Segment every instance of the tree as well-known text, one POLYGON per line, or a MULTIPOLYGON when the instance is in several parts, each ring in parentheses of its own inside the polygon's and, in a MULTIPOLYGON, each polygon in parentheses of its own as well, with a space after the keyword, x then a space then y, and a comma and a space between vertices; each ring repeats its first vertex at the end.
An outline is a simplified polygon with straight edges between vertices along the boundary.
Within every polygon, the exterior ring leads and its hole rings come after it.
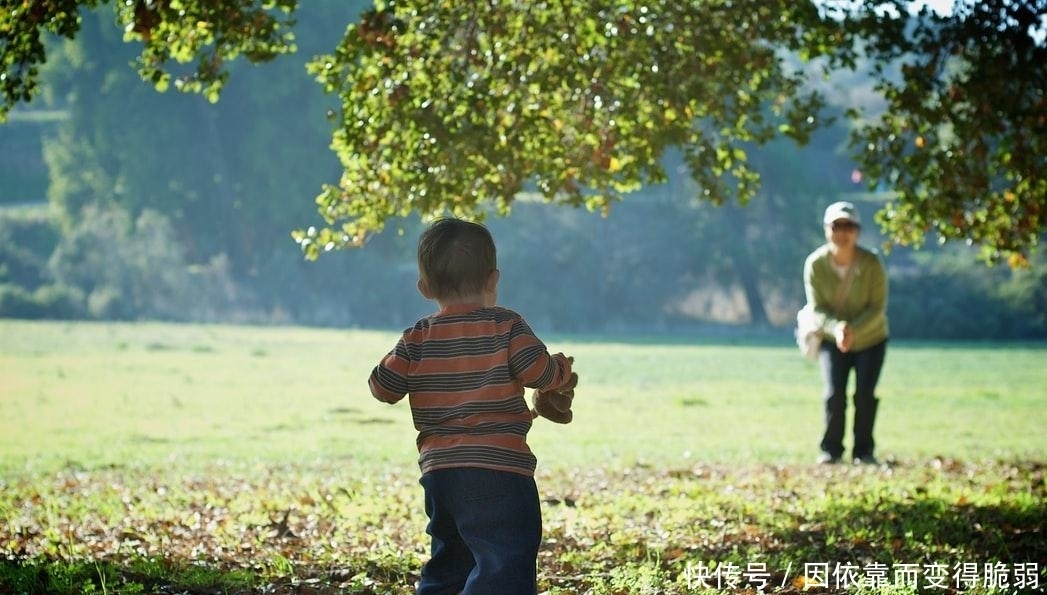
MULTIPOLYGON (((303 198, 315 193, 316 181, 338 172, 338 162, 327 146, 331 127, 324 112, 335 105, 306 75, 303 56, 290 56, 263 69, 233 63, 219 103, 212 106, 188 95, 154 92, 126 65, 136 57, 132 46, 121 41, 121 32, 113 27, 114 10, 105 7, 82 17, 77 38, 49 45, 48 63, 40 71, 44 103, 61 109, 66 116, 45 144, 50 182, 48 197, 68 230, 76 224, 87 204, 116 205, 137 217, 148 208, 169 217, 190 263, 206 263, 220 253, 228 257, 231 270, 239 279, 252 275, 278 250, 296 251, 288 236, 289 222, 316 220, 315 206, 303 198)), ((347 0, 311 1, 295 28, 303 37, 301 50, 317 52, 337 42, 344 27, 334 23, 347 12, 347 0)))
MULTIPOLYGON (((849 33, 862 43, 835 56, 844 63, 860 48, 873 63, 872 73, 886 102, 881 113, 854 130, 853 142, 861 168, 872 186, 884 185, 896 194, 877 217, 889 237, 898 243, 919 245, 930 231, 942 240, 961 239, 981 246, 984 257, 991 261, 1007 256, 1012 265, 1027 265, 1027 250, 1036 245, 1047 224, 1047 64, 1047 1, 986 0, 956 3, 950 15, 937 14, 925 6, 914 21, 895 16, 905 13, 907 2, 877 2, 894 8, 886 14, 866 3, 865 9, 847 19, 849 33)), ((869 114, 851 113, 860 120, 869 114)))
MULTIPOLYGON (((132 0, 114 3, 117 13, 117 24, 123 28, 125 41, 137 41, 143 44, 136 63, 143 80, 151 81, 160 91, 166 90, 173 80, 177 89, 188 92, 200 92, 215 102, 228 76, 227 64, 242 55, 252 62, 268 61, 279 55, 295 51, 291 15, 297 6, 297 0, 132 0), (178 66, 196 60, 196 67, 174 76, 178 66)), ((19 102, 31 100, 39 91, 39 65, 47 61, 43 34, 48 33, 71 39, 79 33, 82 19, 81 10, 108 4, 107 0, 0 0, 0 65, 4 66, 0 78, 0 122, 4 119, 9 109, 19 102)))
MULTIPOLYGON (((381 1, 348 27, 340 45, 311 62, 310 72, 342 102, 332 145, 344 169, 338 184, 326 185, 316 201, 328 227, 298 231, 296 237, 309 257, 343 245, 361 244, 391 217, 408 213, 480 216, 492 209, 505 214, 521 190, 535 190, 553 202, 607 211, 626 192, 667 179, 659 160, 668 148, 679 148, 704 198, 716 204, 734 200, 744 204, 758 192, 759 177, 748 163, 747 147, 786 135, 802 143, 829 118, 821 118, 822 98, 791 63, 822 58, 825 70, 854 68, 868 55, 887 107, 881 115, 851 111, 858 123, 852 142, 868 184, 895 193, 878 217, 889 241, 919 245, 929 233, 982 245, 989 260, 1005 257, 1019 265, 1044 231, 1047 208, 1047 100, 1044 96, 1046 0, 960 2, 949 15, 909 11, 909 0, 864 0, 846 11, 834 3, 781 0, 634 1, 578 0, 550 3, 491 0, 479 11, 472 2, 381 1)), ((217 98, 233 58, 264 61, 294 49, 290 31, 296 0, 139 0, 119 4, 117 19, 128 40, 142 42, 139 73, 162 90, 174 79, 177 88, 217 98), (196 60, 196 67, 174 77, 178 65, 196 60)), ((46 58, 40 32, 76 36, 79 7, 94 8, 103 0, 30 2, 6 0, 0 18, 3 110, 36 94, 36 66, 46 58)))
POLYGON ((565 2, 552 4, 497 2, 483 12, 465 3, 400 2, 376 8, 351 27, 335 53, 315 59, 310 67, 327 89, 342 97, 342 118, 333 143, 345 170, 338 185, 327 187, 318 200, 331 229, 300 233, 298 238, 311 256, 328 247, 362 242, 368 232, 381 228, 388 213, 403 213, 475 215, 478 205, 492 204, 503 215, 521 190, 535 190, 552 202, 606 210, 626 192, 667 180, 660 159, 669 147, 679 147, 706 197, 717 204, 735 195, 744 202, 756 192, 757 175, 748 166, 742 142, 763 142, 783 132, 802 141, 815 126, 820 97, 803 91, 802 73, 787 71, 778 51, 801 49, 805 30, 800 24, 821 22, 812 3, 745 1, 732 3, 565 2), (765 117, 767 106, 777 118, 765 117))

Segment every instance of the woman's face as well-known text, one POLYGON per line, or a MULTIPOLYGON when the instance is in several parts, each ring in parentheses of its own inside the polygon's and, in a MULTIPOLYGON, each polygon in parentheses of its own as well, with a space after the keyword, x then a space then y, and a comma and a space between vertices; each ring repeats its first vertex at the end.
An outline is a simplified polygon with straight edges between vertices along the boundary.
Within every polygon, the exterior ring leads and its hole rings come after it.
POLYGON ((831 243, 838 248, 849 249, 854 247, 860 232, 860 226, 852 221, 845 219, 838 219, 831 224, 825 226, 826 239, 831 243))

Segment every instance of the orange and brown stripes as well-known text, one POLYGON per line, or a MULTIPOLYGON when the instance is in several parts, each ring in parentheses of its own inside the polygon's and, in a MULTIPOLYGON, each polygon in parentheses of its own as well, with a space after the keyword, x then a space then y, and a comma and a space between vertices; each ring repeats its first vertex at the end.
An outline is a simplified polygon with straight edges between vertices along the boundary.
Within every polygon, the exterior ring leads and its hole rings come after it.
POLYGON ((405 332, 395 347, 372 372, 369 382, 373 395, 380 400, 393 403, 409 394, 414 424, 418 432, 419 462, 423 472, 449 467, 481 467, 532 475, 535 465, 534 457, 526 443, 526 435, 531 426, 531 415, 524 397, 524 387, 555 388, 570 377, 570 363, 560 354, 552 356, 523 319, 516 313, 504 308, 482 308, 475 306, 451 307, 420 321, 405 332))

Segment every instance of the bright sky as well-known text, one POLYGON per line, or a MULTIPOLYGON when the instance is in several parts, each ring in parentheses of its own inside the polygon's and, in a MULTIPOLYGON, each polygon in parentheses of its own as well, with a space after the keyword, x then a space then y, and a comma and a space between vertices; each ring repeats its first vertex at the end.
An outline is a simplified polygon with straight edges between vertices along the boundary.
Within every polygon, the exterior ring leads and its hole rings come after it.
POLYGON ((924 4, 928 5, 937 12, 944 13, 950 12, 953 4, 953 0, 927 0, 923 2, 915 2, 916 7, 917 9, 924 4))
MULTIPOLYGON (((915 13, 924 5, 928 5, 935 11, 946 14, 950 13, 954 4, 954 0, 910 0, 912 4, 912 9, 915 13)), ((820 0, 826 4, 838 6, 856 5, 862 0, 820 0)), ((964 4, 976 1, 977 0, 961 0, 964 4)))

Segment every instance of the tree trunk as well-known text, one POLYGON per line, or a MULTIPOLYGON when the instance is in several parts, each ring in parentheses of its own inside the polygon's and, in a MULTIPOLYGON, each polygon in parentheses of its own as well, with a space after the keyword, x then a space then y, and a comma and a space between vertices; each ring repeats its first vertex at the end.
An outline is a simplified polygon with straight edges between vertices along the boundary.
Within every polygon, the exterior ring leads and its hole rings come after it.
POLYGON ((752 255, 747 237, 747 228, 746 219, 740 206, 732 203, 723 206, 728 223, 735 241, 730 252, 735 273, 744 293, 748 308, 750 325, 757 326, 768 326, 769 322, 763 301, 759 285, 759 272, 752 255))

